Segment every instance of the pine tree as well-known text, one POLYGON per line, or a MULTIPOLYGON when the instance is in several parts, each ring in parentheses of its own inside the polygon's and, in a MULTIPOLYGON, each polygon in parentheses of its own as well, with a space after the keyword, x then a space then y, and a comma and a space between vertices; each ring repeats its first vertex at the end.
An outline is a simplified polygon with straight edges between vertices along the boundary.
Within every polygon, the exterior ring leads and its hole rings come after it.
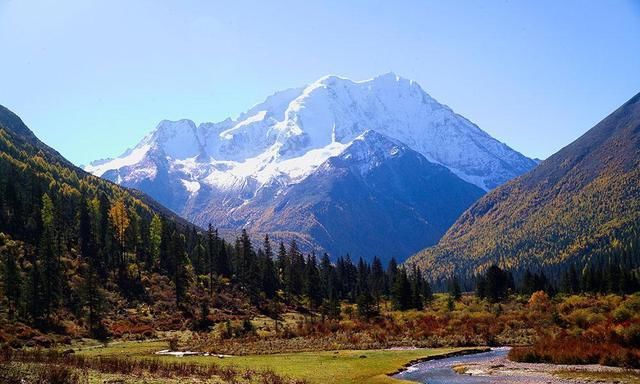
POLYGON ((209 280, 209 293, 211 294, 213 291, 213 276, 214 272, 219 274, 217 265, 218 253, 218 247, 217 234, 214 236, 213 228, 211 223, 209 223, 207 233, 207 265, 209 280))
POLYGON ((321 304, 322 300, 322 295, 320 287, 321 285, 319 272, 317 266, 315 255, 311 254, 308 258, 305 266, 304 281, 304 293, 307 298, 312 309, 317 308, 321 304))
POLYGON ((323 299, 329 298, 329 292, 335 289, 333 286, 334 282, 332 276, 335 272, 334 268, 327 253, 324 253, 321 259, 319 268, 320 280, 320 288, 322 295, 323 299))
POLYGON ((360 257, 358 263, 356 278, 356 293, 355 291, 356 298, 365 291, 369 292, 369 277, 370 273, 369 266, 362 257, 360 257))
POLYGON ((511 284, 509 274, 502 270, 496 265, 492 265, 480 280, 477 288, 479 297, 485 297, 494 304, 507 298, 509 288, 511 284))
POLYGON ((422 295, 426 303, 431 303, 433 300, 433 292, 431 286, 427 280, 423 280, 422 289, 422 295))
POLYGON ((394 309, 403 311, 411 308, 412 302, 412 296, 411 285, 408 278, 407 273, 404 267, 397 272, 391 292, 392 298, 392 302, 394 309))
POLYGON ((391 293, 392 287, 394 286, 396 277, 398 272, 398 265, 395 257, 392 257, 388 264, 386 273, 385 292, 389 296, 391 293))
POLYGON ((188 259, 186 251, 185 236, 174 230, 172 237, 173 248, 175 253, 175 261, 174 280, 176 295, 176 306, 180 308, 184 301, 186 293, 188 289, 188 278, 187 273, 188 259))
POLYGON ((240 237, 236 242, 236 271, 238 278, 242 283, 246 287, 252 292, 258 286, 257 282, 258 278, 255 260, 255 254, 249 237, 247 231, 243 229, 240 237))
POLYGON ((423 290, 422 285, 422 277, 421 272, 417 266, 413 264, 413 269, 411 279, 411 304, 414 309, 418 310, 422 310, 424 306, 423 290))
POLYGON ((160 251, 162 243, 162 220, 158 215, 154 215, 151 221, 149 229, 149 237, 150 259, 149 268, 159 262, 160 256, 160 251))
POLYGON ((376 256, 373 260, 371 266, 370 284, 369 285, 371 293, 375 300, 377 306, 379 310, 379 307, 381 297, 384 293, 385 287, 385 275, 383 267, 380 259, 376 256))
POLYGON ((87 319, 89 330, 92 336, 98 339, 105 339, 107 335, 106 329, 102 324, 102 318, 105 308, 105 296, 103 291, 98 282, 98 277, 92 263, 88 263, 86 270, 86 275, 84 279, 83 293, 84 303, 88 310, 87 319))
POLYGON ((366 319, 370 319, 378 314, 378 312, 375 306, 375 302, 374 298, 369 291, 366 290, 361 292, 358 296, 356 301, 358 313, 359 317, 366 319))
POLYGON ((47 194, 44 194, 42 200, 42 207, 41 214, 43 229, 39 250, 44 266, 44 289, 43 300, 44 312, 48 317, 57 306, 61 295, 61 280, 58 241, 55 229, 55 215, 53 202, 47 194))
POLYGON ((289 288, 290 284, 288 277, 290 267, 289 265, 290 263, 284 243, 281 241, 279 244, 277 259, 276 263, 276 267, 279 279, 281 283, 281 288, 283 288, 286 295, 287 301, 289 298, 290 292, 289 288))
POLYGON ((291 242, 287 255, 288 265, 288 271, 286 272, 287 290, 288 294, 294 296, 302 294, 304 270, 305 266, 304 259, 298 248, 294 238, 291 242))
POLYGON ((451 297, 455 300, 459 300, 461 297, 461 290, 460 285, 458 281, 458 278, 454 276, 449 280, 448 287, 448 291, 451 297))
POLYGON ((261 270, 262 274, 262 290, 267 298, 272 299, 275 297, 279 287, 279 282, 277 277, 277 273, 273 259, 265 256, 263 260, 263 266, 261 270))
POLYGON ((226 241, 220 238, 218 248, 218 254, 216 264, 218 269, 218 273, 223 276, 228 276, 229 278, 232 274, 231 269, 231 264, 230 260, 229 253, 226 241))
POLYGON ((327 298, 323 300, 323 304, 321 310, 322 315, 327 317, 330 319, 339 319, 341 312, 340 302, 334 290, 331 290, 327 298))

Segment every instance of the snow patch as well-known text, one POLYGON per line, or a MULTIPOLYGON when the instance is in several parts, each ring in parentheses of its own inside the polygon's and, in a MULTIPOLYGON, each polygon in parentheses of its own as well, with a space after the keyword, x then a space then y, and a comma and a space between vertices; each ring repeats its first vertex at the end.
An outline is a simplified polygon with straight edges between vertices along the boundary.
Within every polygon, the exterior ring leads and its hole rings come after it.
POLYGON ((197 193, 200 189, 201 185, 198 181, 186 180, 181 180, 181 181, 186 190, 191 194, 193 194, 197 193))
POLYGON ((84 168, 84 170, 97 176, 101 176, 106 172, 110 170, 116 170, 125 167, 135 165, 142 161, 151 147, 150 145, 143 145, 127 151, 122 157, 106 161, 98 162, 94 162, 84 168))

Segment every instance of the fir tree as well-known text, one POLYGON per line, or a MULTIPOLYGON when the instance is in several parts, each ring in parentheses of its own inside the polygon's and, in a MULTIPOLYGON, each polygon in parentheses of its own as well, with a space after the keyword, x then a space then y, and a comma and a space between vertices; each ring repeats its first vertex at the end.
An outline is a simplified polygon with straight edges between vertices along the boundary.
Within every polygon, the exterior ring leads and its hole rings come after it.
POLYGON ((42 236, 39 249, 44 267, 44 286, 43 301, 44 311, 47 316, 56 308, 61 294, 61 283, 58 242, 55 229, 55 219, 54 206, 50 197, 44 193, 42 200, 42 206, 41 215, 43 226, 42 236))
POLYGON ((380 259, 376 256, 373 260, 371 266, 370 284, 369 285, 371 293, 375 300, 376 304, 379 310, 379 305, 381 297, 384 293, 385 287, 385 275, 383 267, 380 259))
POLYGON ((403 311, 411 308, 412 304, 412 294, 411 285, 405 268, 402 268, 397 272, 391 292, 392 298, 392 302, 394 309, 403 311))
POLYGON ((462 294, 459 282, 457 277, 453 277, 449 280, 448 287, 448 291, 450 295, 454 300, 458 300, 460 299, 462 294))
POLYGON ((305 265, 304 280, 304 293, 307 298, 312 309, 317 308, 321 304, 322 300, 322 293, 320 289, 321 284, 319 272, 317 266, 315 255, 308 255, 307 261, 305 265))
POLYGON ((368 319, 372 318, 378 314, 378 312, 375 306, 375 301, 373 296, 366 290, 363 290, 358 296, 356 302, 357 306, 358 314, 361 318, 368 319))
POLYGON ((185 239, 184 235, 174 231, 172 238, 173 247, 175 254, 175 258, 174 280, 176 296, 176 306, 180 308, 184 301, 188 286, 188 280, 187 271, 188 259, 186 251, 185 239))
POLYGON ((152 266, 159 262, 160 256, 160 251, 162 243, 162 220, 158 215, 154 215, 151 221, 149 229, 149 243, 150 255, 149 266, 152 266))

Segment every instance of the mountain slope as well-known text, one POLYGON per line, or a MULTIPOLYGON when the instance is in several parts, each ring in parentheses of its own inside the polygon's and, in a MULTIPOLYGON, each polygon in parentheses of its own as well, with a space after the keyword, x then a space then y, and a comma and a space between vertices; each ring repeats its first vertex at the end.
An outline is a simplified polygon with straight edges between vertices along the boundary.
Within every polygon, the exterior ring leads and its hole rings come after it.
MULTIPOLYGON (((404 145, 373 131, 367 131, 356 139, 338 156, 329 158, 312 174, 301 182, 284 189, 274 197, 269 189, 262 189, 253 200, 234 210, 228 217, 229 222, 222 222, 223 226, 237 222, 246 223, 250 233, 268 232, 277 237, 296 232, 308 235, 314 244, 333 255, 343 255, 347 253, 365 256, 379 255, 385 262, 393 256, 400 257, 411 254, 422 248, 424 244, 434 244, 463 210, 484 194, 481 189, 460 179, 445 167, 427 161, 423 156, 404 145)), ((202 214, 206 218, 208 211, 204 210, 202 214)))
MULTIPOLYGON (((419 154, 431 163, 444 166, 459 178, 487 191, 532 168, 536 163, 494 139, 467 120, 433 99, 414 82, 390 73, 367 81, 356 82, 334 76, 327 76, 303 88, 292 89, 274 94, 234 120, 228 119, 218 123, 204 123, 197 126, 190 120, 164 121, 135 147, 118 158, 93 162, 86 170, 122 185, 143 190, 179 214, 202 225, 212 223, 222 229, 256 228, 255 223, 260 222, 264 228, 280 228, 277 222, 269 223, 266 216, 259 220, 254 214, 239 214, 250 210, 267 212, 275 208, 275 202, 296 185, 310 182, 323 183, 316 173, 327 160, 341 155, 355 140, 368 131, 376 132, 400 143, 419 154)), ((343 244, 335 247, 324 241, 316 241, 307 231, 309 227, 302 216, 293 221, 302 223, 298 228, 291 226, 287 228, 321 249, 343 249, 362 246, 343 244)), ((423 233, 423 246, 428 245, 443 232, 436 230, 423 233)), ((452 205, 452 216, 461 211, 475 192, 452 205)), ((380 207, 387 221, 394 215, 390 207, 380 207)), ((361 167, 366 167, 373 159, 360 158, 361 167)), ((361 256, 371 256, 372 248, 361 256)), ((404 250, 398 256, 407 256, 404 250)))
POLYGON ((509 268, 536 267, 550 267, 568 262, 585 262, 601 255, 605 249, 619 242, 636 237, 640 226, 640 94, 634 97, 578 139, 543 162, 532 171, 487 194, 464 213, 437 245, 420 252, 408 261, 422 266, 436 279, 455 273, 463 275, 483 270, 493 262, 509 268))
MULTIPOLYGON (((184 228, 191 226, 188 222, 139 191, 124 188, 90 174, 75 166, 56 151, 40 141, 26 126, 19 117, 5 107, 0 106, 0 207, 0 231, 20 239, 32 241, 40 230, 38 224, 41 207, 41 196, 46 193, 54 197, 59 196, 59 204, 64 204, 68 214, 77 209, 82 193, 86 199, 98 198, 102 194, 111 202, 120 199, 144 221, 149 221, 154 214, 163 215, 169 220, 184 228)), ((73 231, 75 228, 65 228, 60 231, 73 231)))

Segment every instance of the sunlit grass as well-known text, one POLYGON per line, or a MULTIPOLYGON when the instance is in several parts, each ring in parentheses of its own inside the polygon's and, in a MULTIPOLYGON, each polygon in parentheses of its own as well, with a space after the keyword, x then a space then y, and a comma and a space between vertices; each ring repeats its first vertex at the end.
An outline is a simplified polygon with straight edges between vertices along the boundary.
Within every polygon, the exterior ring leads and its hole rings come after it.
POLYGON ((168 361, 185 361, 202 364, 213 363, 223 366, 232 366, 260 370, 271 370, 278 374, 295 378, 303 378, 312 383, 327 383, 338 384, 361 383, 396 383, 401 381, 390 378, 387 374, 394 372, 413 360, 462 350, 459 348, 450 348, 399 350, 354 350, 311 352, 258 355, 238 356, 223 358, 212 356, 198 356, 181 358, 177 357, 153 355, 153 352, 166 348, 166 342, 155 341, 153 342, 131 342, 115 343, 105 348, 95 348, 87 349, 77 352, 91 356, 107 356, 116 355, 121 357, 138 358, 159 358, 168 361))

